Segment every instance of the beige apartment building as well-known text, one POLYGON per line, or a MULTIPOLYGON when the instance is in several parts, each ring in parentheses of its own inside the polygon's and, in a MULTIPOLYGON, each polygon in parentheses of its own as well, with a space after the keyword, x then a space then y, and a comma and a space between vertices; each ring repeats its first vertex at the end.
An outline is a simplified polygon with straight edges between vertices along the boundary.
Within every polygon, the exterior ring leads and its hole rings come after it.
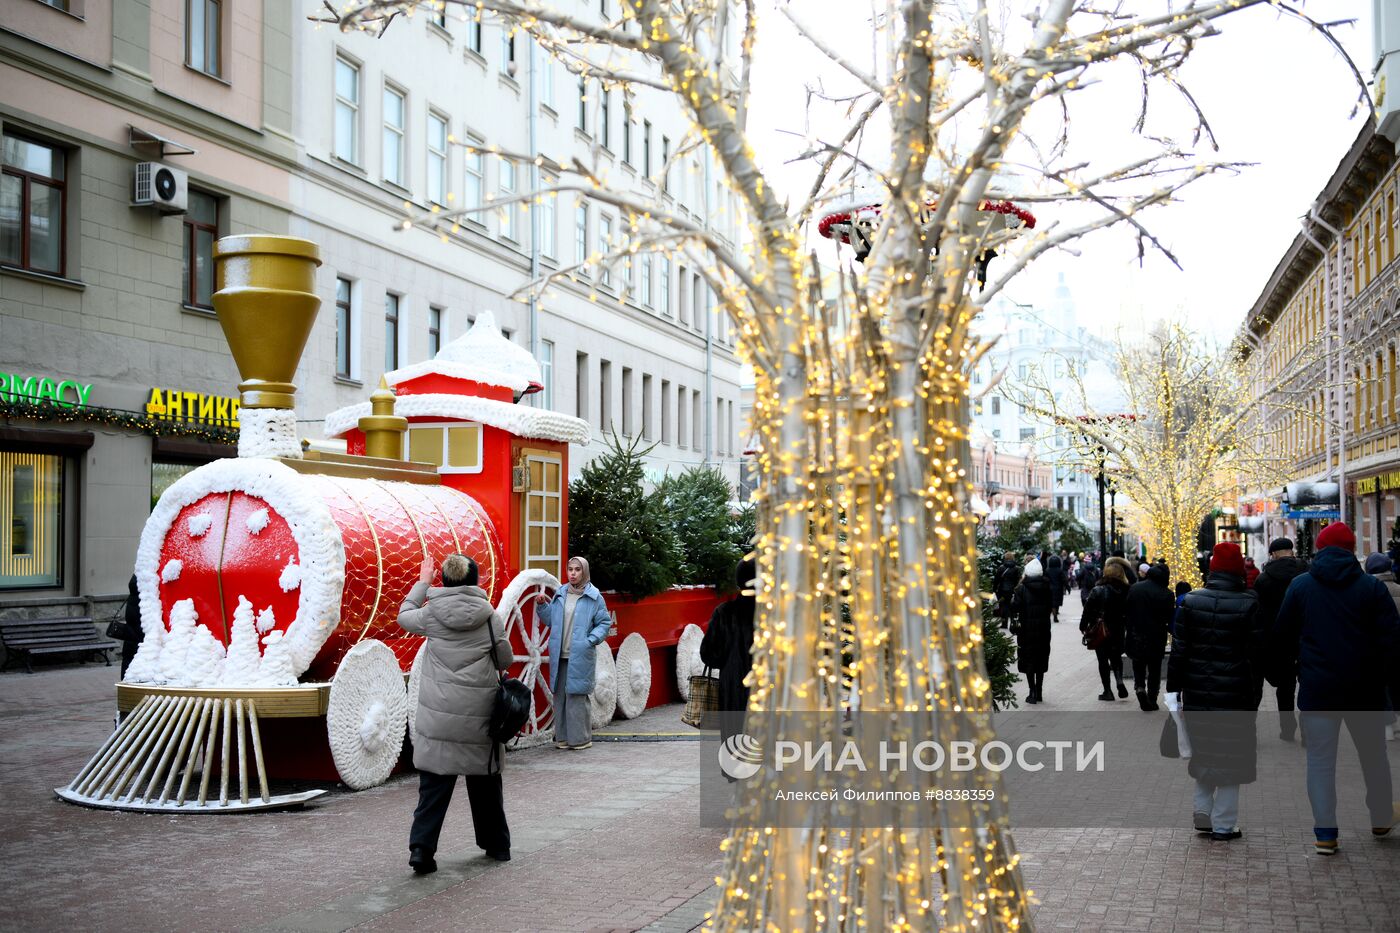
MULTIPOLYGON (((490 202, 554 181, 573 159, 733 240, 741 228, 732 198, 703 149, 673 160, 689 127, 668 96, 644 90, 626 99, 572 75, 499 25, 424 13, 399 19, 382 38, 313 25, 319 0, 5 0, 0 15, 0 612, 123 592, 144 520, 159 493, 189 468, 232 452, 237 374, 212 308, 212 245, 221 234, 254 232, 301 235, 321 245, 321 311, 296 376, 302 436, 320 440, 326 413, 365 399, 383 372, 427 360, 489 309, 508 337, 540 361, 545 390, 525 400, 587 419, 595 440, 570 461, 575 472, 600 451, 610 431, 654 445, 647 461, 651 477, 705 463, 739 480, 742 372, 732 335, 695 265, 682 256, 640 255, 629 265, 581 274, 533 302, 518 293, 532 278, 618 243, 624 225, 615 212, 571 195, 473 214, 445 237, 422 229, 398 230, 407 210, 490 202), (461 142, 540 154, 538 169, 463 149, 461 142)), ((579 2, 579 14, 599 15, 598 5, 579 2)))

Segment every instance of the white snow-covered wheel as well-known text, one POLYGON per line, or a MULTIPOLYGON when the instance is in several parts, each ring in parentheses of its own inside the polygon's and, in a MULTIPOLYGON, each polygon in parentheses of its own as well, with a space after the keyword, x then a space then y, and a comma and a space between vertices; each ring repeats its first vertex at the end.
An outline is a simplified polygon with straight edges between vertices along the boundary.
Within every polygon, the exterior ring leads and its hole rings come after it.
POLYGON ((626 719, 636 718, 645 710, 651 686, 651 665, 649 649, 643 636, 634 632, 623 640, 616 657, 617 707, 619 717, 626 719))
POLYGON ((407 719, 407 699, 401 671, 392 650, 378 640, 370 639, 355 645, 341 661, 331 685, 327 714, 327 728, 330 746, 337 770, 346 785, 357 790, 379 785, 387 779, 398 759, 402 748, 407 719))
POLYGON ((416 725, 416 715, 422 679, 422 668, 427 647, 426 640, 418 650, 411 665, 407 685, 407 723, 409 737, 413 736, 416 725))
POLYGON ((598 729, 611 722, 617 709, 618 691, 616 665, 610 647, 604 641, 595 649, 595 682, 593 691, 590 697, 590 719, 592 729, 598 729))
POLYGON ((689 701, 690 677, 703 672, 704 665, 700 657, 700 646, 705 631, 695 624, 687 624, 678 641, 676 649, 676 670, 678 689, 683 700, 689 701))
POLYGON ((517 738, 511 743, 512 747, 529 746, 542 741, 553 731, 553 700, 548 678, 542 669, 547 661, 549 630, 541 625, 534 611, 530 611, 528 623, 525 615, 532 601, 542 596, 547 600, 552 598, 560 586, 559 580, 547 571, 532 569, 517 574, 503 591, 496 607, 504 622, 506 635, 521 667, 516 676, 530 689, 532 702, 529 718, 517 738))

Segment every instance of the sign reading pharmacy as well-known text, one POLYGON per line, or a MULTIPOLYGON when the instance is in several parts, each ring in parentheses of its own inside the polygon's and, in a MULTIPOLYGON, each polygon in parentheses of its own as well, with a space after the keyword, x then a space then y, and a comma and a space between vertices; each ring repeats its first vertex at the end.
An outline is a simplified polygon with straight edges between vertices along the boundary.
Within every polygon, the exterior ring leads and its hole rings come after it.
POLYGON ((1400 490, 1400 469, 1376 476, 1357 480, 1356 485, 1356 491, 1358 495, 1372 494, 1378 492, 1387 492, 1393 490, 1400 490))
POLYGON ((216 425, 237 428, 239 423, 240 400, 235 397, 215 396, 194 392, 152 387, 145 409, 147 416, 154 419, 174 422, 216 425))
POLYGON ((0 401, 15 403, 38 404, 47 402, 58 407, 71 409, 85 406, 93 384, 83 384, 74 380, 56 380, 49 377, 4 373, 0 373, 0 401))

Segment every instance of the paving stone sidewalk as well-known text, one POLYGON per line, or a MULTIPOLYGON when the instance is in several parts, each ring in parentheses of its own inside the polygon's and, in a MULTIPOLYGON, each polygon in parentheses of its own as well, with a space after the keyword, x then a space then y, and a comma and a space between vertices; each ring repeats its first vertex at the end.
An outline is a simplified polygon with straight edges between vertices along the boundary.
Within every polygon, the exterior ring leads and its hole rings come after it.
MULTIPOLYGON (((722 833, 699 827, 699 745, 671 706, 604 730, 618 734, 581 753, 539 749, 512 753, 507 760, 506 801, 513 837, 513 861, 499 865, 474 850, 464 790, 446 819, 438 874, 417 879, 406 868, 406 833, 416 798, 416 779, 409 774, 366 792, 335 791, 301 811, 250 816, 138 815, 84 809, 55 800, 51 789, 68 782, 111 729, 113 669, 88 665, 0 675, 0 798, 8 805, 0 849, 0 883, 8 895, 4 928, 20 930, 308 930, 633 931, 684 933, 701 924, 712 903, 722 833)), ((1239 842, 1211 843, 1183 829, 1017 829, 1027 883, 1036 892, 1036 928, 1055 931, 1400 930, 1400 841, 1347 837, 1341 855, 1329 860, 1312 855, 1308 825, 1251 831, 1239 842)), ((1078 644, 1076 593, 1055 629, 1045 709, 1102 709, 1093 655, 1078 644)), ((1277 741, 1261 726, 1260 741, 1277 741)))

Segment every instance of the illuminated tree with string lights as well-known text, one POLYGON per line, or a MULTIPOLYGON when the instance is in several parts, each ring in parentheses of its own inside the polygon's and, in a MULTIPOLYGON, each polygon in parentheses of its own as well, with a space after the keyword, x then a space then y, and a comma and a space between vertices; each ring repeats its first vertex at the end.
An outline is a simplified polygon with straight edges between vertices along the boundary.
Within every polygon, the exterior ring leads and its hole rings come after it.
MULTIPOLYGON (((1176 325, 1161 324, 1143 342, 1119 345, 1112 361, 1119 397, 1103 399, 1071 364, 1071 390, 1056 399, 1040 366, 1031 369, 1025 379, 1008 384, 1007 393, 1016 401, 1053 422, 1071 443, 1063 452, 1064 463, 1095 473, 1102 463, 1107 476, 1132 500, 1129 517, 1136 520, 1152 555, 1165 557, 1175 578, 1202 585, 1196 558, 1196 533, 1203 519, 1244 486, 1265 486, 1284 481, 1288 466, 1276 435, 1254 411, 1250 372, 1234 349, 1222 351, 1203 336, 1176 325)), ((1295 361, 1293 369, 1305 367, 1311 358, 1295 361)), ((1294 410, 1301 418, 1309 415, 1301 405, 1294 410)))
MULTIPOLYGON (((1210 128, 1177 78, 1177 69, 1220 17, 1260 0, 1222 0, 1140 16, 1081 0, 1044 0, 1016 16, 931 0, 876 5, 874 35, 838 49, 805 23, 796 2, 760 13, 752 0, 625 0, 601 17, 593 4, 560 8, 529 0, 478 0, 446 8, 524 31, 573 73, 624 93, 643 86, 668 92, 693 125, 669 160, 705 146, 745 210, 748 234, 736 248, 660 198, 610 186, 595 167, 563 158, 560 184, 494 202, 487 210, 571 192, 614 207, 626 218, 627 239, 581 264, 606 269, 647 250, 687 255, 708 280, 740 334, 739 352, 756 370, 753 428, 759 441, 759 604, 751 687, 751 733, 759 740, 803 716, 817 716, 824 737, 840 744, 845 708, 906 711, 927 725, 920 738, 943 743, 991 738, 985 718, 939 715, 991 708, 982 656, 968 430, 970 368, 986 349, 969 332, 978 311, 1035 257, 1113 223, 1133 228, 1141 248, 1159 248, 1140 218, 1194 181, 1228 165, 1200 160, 1137 117, 1137 156, 1115 165, 1077 153, 1069 119, 1079 92, 1100 71, 1180 96, 1197 142, 1210 128), (811 134, 797 158, 816 168, 810 189, 796 203, 785 201, 758 163, 746 125, 756 36, 773 26, 770 13, 820 53, 856 89, 837 100, 814 86, 808 98, 845 118, 830 141, 811 134), (844 268, 832 297, 806 239, 827 218, 826 231, 853 245, 863 265, 844 268), (1012 204, 1001 183, 1014 164, 1022 182, 1012 204), (883 139, 880 155, 860 146, 868 131, 883 139), (731 18, 738 18, 739 47, 725 48, 731 18)), ((927 818, 905 825, 840 830, 834 809, 803 830, 764 825, 752 790, 728 839, 713 927, 720 929, 1028 929, 1031 913, 1002 797, 927 803, 927 818)), ((352 0, 318 17, 346 28, 382 29, 420 3, 352 0)), ((468 210, 407 215, 403 225, 445 230, 468 210)), ((809 777, 788 768, 777 785, 801 791, 809 777)), ((552 273, 534 287, 581 270, 575 265, 552 273)), ((539 155, 488 150, 528 164, 539 155)))

